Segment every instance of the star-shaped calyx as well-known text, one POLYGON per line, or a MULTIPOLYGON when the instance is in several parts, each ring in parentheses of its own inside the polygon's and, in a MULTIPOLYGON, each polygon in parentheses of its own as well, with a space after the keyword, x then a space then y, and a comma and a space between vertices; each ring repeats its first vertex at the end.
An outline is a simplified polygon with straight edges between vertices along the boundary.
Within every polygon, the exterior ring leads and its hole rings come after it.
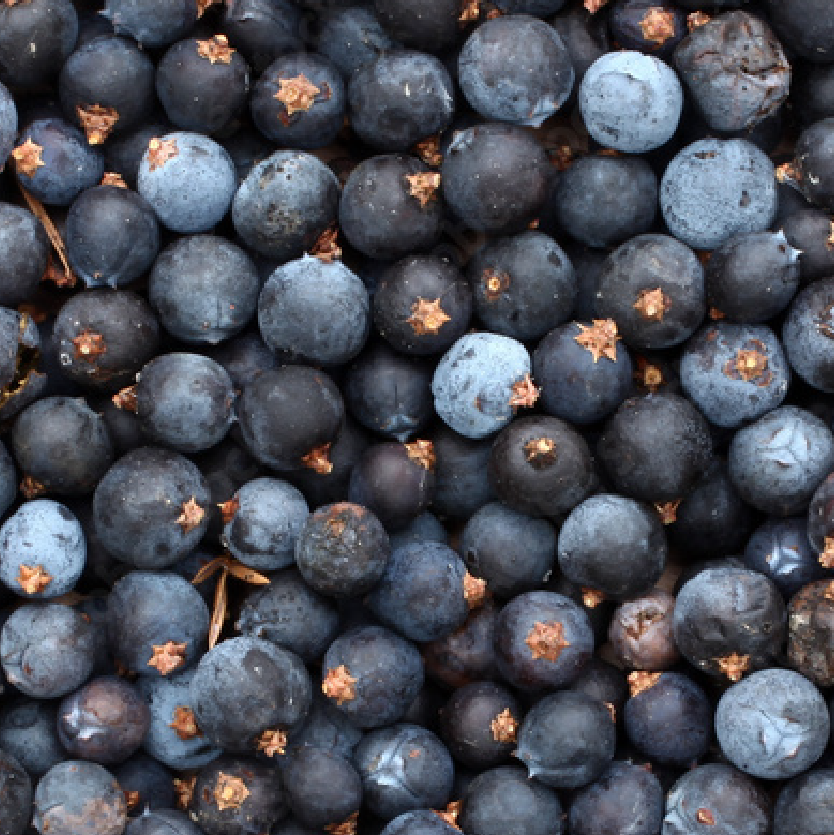
POLYGON ((463 594, 468 606, 470 610, 477 608, 483 604, 489 595, 486 581, 480 578, 475 577, 466 570, 463 580, 463 594))
POLYGON ((592 14, 597 12, 605 6, 608 2, 608 0, 584 0, 584 6, 586 10, 592 14))
POLYGON ((77 105, 76 110, 78 119, 85 133, 89 145, 98 145, 103 143, 108 137, 119 120, 119 114, 115 108, 103 106, 99 104, 91 104, 87 105, 77 105))
POLYGON ((172 722, 167 726, 175 731, 180 740, 184 741, 203 736, 199 728, 196 721, 196 717, 192 709, 188 706, 180 705, 175 708, 173 713, 172 722))
POLYGON ((540 393, 540 388, 535 386, 530 375, 526 374, 523 379, 513 384, 511 388, 511 394, 509 404, 512 408, 528 407, 532 407, 538 400, 540 393))
POLYGON ((274 757, 285 753, 286 747, 288 741, 286 732, 280 729, 267 729, 258 736, 256 742, 257 746, 257 750, 269 757, 274 757))
POLYGON ((46 571, 42 565, 30 565, 21 564, 19 568, 19 573, 16 579, 23 592, 27 594, 37 594, 43 591, 54 578, 46 571))
POLYGON ((531 440, 525 443, 523 447, 526 461, 536 468, 540 469, 555 462, 556 458, 556 445, 553 439, 546 437, 539 437, 531 440))
POLYGON ((310 251, 311 255, 323 262, 330 263, 341 259, 342 254, 342 250, 337 241, 338 231, 335 224, 324 231, 318 238, 310 251))
POLYGON ((83 359, 88 362, 93 363, 95 358, 105 353, 107 348, 104 336, 87 328, 71 340, 74 347, 74 354, 76 359, 83 359))
POLYGON ((462 24, 473 22, 479 19, 481 13, 480 4, 481 0, 463 0, 463 1, 460 13, 458 17, 458 22, 462 24))
POLYGON ((641 291, 633 305, 642 318, 650 321, 661 322, 667 310, 671 307, 672 301, 663 291, 660 287, 652 289, 646 289, 641 291))
POLYGON ((446 807, 445 810, 430 810, 435 814, 451 826, 459 830, 460 828, 457 823, 458 818, 462 808, 462 801, 459 800, 450 802, 446 807))
POLYGON ((138 407, 137 388, 136 384, 124 388, 111 397, 111 402, 119 409, 135 413, 138 407))
POLYGON ((422 140, 414 146, 414 153, 427 165, 434 167, 439 167, 443 161, 443 156, 440 150, 440 137, 435 135, 422 140))
POLYGON ((564 650, 571 645, 565 638, 563 625, 560 621, 539 622, 533 624, 525 640, 525 644, 529 647, 533 660, 544 659, 550 661, 557 661, 564 650))
MULTIPOLYGON (((273 97, 284 105, 284 111, 279 118, 287 124, 290 117, 296 113, 305 112, 311 109, 315 102, 317 97, 325 94, 326 85, 320 87, 313 84, 303 73, 288 79, 278 79, 279 90, 273 97)), ((327 90, 327 98, 329 98, 329 88, 327 90)))
POLYGON ((331 443, 329 442, 314 448, 308 453, 302 457, 301 463, 306 467, 321 475, 325 475, 331 473, 334 465, 329 458, 331 443))
POLYGON ((218 810, 222 811, 230 809, 238 809, 250 794, 250 792, 242 778, 219 772, 217 782, 214 791, 214 797, 218 810))
POLYGON ((675 35, 675 22, 676 16, 674 11, 662 7, 652 6, 646 12, 639 25, 645 40, 661 46, 675 35))
POLYGON ((404 444, 408 458, 415 463, 429 471, 434 469, 436 462, 436 457, 433 442, 426 440, 416 440, 404 444))
POLYGON ((346 819, 339 823, 325 825, 324 830, 331 835, 356 835, 358 828, 358 818, 359 812, 355 811, 346 819))
POLYGON ((406 320, 416 336, 431 335, 437 335, 445 323, 452 320, 442 308, 440 297, 430 300, 420 297, 411 304, 411 314, 406 320))
POLYGON ((711 20, 711 16, 701 11, 698 11, 687 15, 687 23, 689 31, 691 32, 707 23, 711 20))
POLYGON ((657 684, 661 676, 661 672, 635 671, 630 674, 627 678, 631 697, 634 697, 639 695, 657 684))
POLYGON ((818 558, 819 563, 825 568, 834 568, 834 537, 830 536, 824 537, 823 549, 818 558))
POLYGON ((193 797, 196 783, 196 776, 188 777, 175 777, 173 780, 174 790, 177 797, 177 807, 183 810, 188 808, 193 797))
POLYGON ((109 171, 104 173, 99 185, 116 187, 124 189, 127 189, 128 187, 122 175, 116 172, 109 171))
POLYGON ((228 500, 217 505, 220 511, 222 520, 225 525, 231 522, 239 509, 240 503, 237 492, 228 500))
POLYGON ((43 147, 37 144, 29 138, 26 141, 12 151, 11 156, 14 161, 17 171, 29 177, 33 177, 39 167, 45 166, 42 155, 43 155, 43 147))
POLYGON ((431 200, 436 199, 436 194, 441 182, 441 177, 440 173, 434 172, 423 172, 412 175, 406 175, 406 179, 409 184, 409 194, 418 200, 422 208, 425 208, 431 200))
POLYGON ((662 503, 655 503, 655 507, 660 517, 661 522, 665 525, 671 524, 677 521, 677 511, 681 503, 681 499, 680 499, 662 503))
POLYGON ((207 59, 213 65, 217 63, 230 65, 235 50, 229 46, 229 42, 226 36, 218 33, 211 38, 197 41, 197 52, 199 56, 207 59))
POLYGON ((40 482, 30 475, 25 475, 21 481, 19 488, 25 499, 30 500, 38 497, 46 492, 46 488, 44 484, 40 482))
POLYGON ((763 387, 772 381, 773 375, 768 366, 768 357, 765 345, 757 340, 752 340, 759 344, 748 348, 740 349, 725 365, 723 371, 726 376, 732 379, 755 383, 763 387))
POLYGON ((489 302, 494 302, 501 298, 508 289, 511 282, 511 277, 507 272, 491 268, 486 268, 482 273, 481 280, 484 290, 484 297, 489 302))
POLYGON ((519 722, 512 714, 510 708, 507 708, 493 718, 490 724, 490 728, 493 739, 497 742, 502 743, 513 743, 517 741, 517 734, 519 726, 519 722))
POLYGON ((173 672, 183 666, 187 649, 187 643, 180 643, 168 640, 165 644, 152 645, 152 650, 153 654, 147 665, 155 668, 163 676, 173 672))
POLYGON ((750 666, 750 654, 743 655, 734 652, 723 657, 717 658, 716 661, 720 672, 733 682, 738 682, 748 670, 750 666))
POLYGON ((324 695, 335 700, 337 705, 341 705, 356 698, 355 685, 357 681, 350 673, 348 669, 345 665, 340 665, 335 668, 329 669, 322 683, 322 691, 324 695))
POLYGON ((176 139, 165 140, 165 139, 154 138, 150 140, 147 153, 149 169, 153 171, 163 167, 170 160, 176 158, 179 154, 179 150, 177 144, 176 139))
POLYGON ((198 504, 195 497, 193 496, 181 505, 181 512, 176 521, 180 526, 184 535, 189 533, 199 527, 206 514, 205 509, 198 504))
POLYGON ((591 326, 580 323, 576 324, 580 329, 580 333, 574 337, 575 341, 591 353, 595 365, 602 357, 617 362, 617 343, 621 338, 618 334, 616 322, 610 318, 603 320, 593 320, 591 326))

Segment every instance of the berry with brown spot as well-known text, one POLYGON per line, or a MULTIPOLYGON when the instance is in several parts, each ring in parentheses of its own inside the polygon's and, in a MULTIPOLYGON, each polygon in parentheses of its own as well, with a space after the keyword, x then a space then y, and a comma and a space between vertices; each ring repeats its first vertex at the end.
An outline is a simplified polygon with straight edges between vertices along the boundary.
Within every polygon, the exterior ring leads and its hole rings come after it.
POLYGON ((510 286, 511 278, 507 272, 490 268, 486 268, 482 273, 481 277, 484 288, 484 297, 489 302, 493 302, 499 300, 506 293, 510 286))
POLYGON ((244 803, 250 792, 242 778, 219 772, 215 789, 214 790, 214 799, 218 809, 222 811, 230 809, 238 809, 244 803))
POLYGON ((78 336, 74 337, 71 341, 74 346, 75 354, 76 359, 82 359, 92 364, 94 363, 97 357, 105 353, 107 348, 104 338, 101 334, 95 332, 86 327, 78 336))
POLYGON ((653 6, 647 10, 640 23, 640 27, 645 40, 654 43, 659 47, 664 45, 669 39, 674 37, 676 33, 676 16, 673 10, 666 8, 653 6))

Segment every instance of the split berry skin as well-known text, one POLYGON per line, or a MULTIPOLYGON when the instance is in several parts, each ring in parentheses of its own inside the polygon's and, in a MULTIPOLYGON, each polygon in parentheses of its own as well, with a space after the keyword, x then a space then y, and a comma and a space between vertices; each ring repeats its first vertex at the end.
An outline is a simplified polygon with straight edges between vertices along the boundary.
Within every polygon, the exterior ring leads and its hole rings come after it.
POLYGON ((636 235, 646 233, 651 229, 658 209, 658 180, 649 164, 640 158, 625 156, 592 155, 574 160, 559 177, 555 190, 556 215, 561 226, 577 241, 588 246, 600 248, 621 244, 636 235))
POLYGON ((530 517, 498 502, 490 502, 472 514, 462 531, 460 550, 468 569, 475 577, 485 580, 489 593, 501 598, 511 598, 520 593, 536 589, 552 571, 556 549, 556 535, 554 527, 549 521, 530 517))
POLYGON ((443 216, 443 208, 439 199, 439 176, 414 156, 385 154, 370 157, 359 163, 351 172, 344 186, 338 209, 339 226, 350 245, 373 260, 394 260, 431 249, 440 239, 443 216))
POLYGON ((179 672, 194 664, 203 650, 209 627, 209 612, 203 598, 193 585, 171 572, 131 571, 115 584, 107 599, 107 633, 111 652, 126 668, 144 676, 155 678, 179 672))
POLYGON ((512 685, 526 691, 565 687, 573 681, 593 654, 594 640, 590 624, 584 611, 567 597, 553 592, 535 591, 515 596, 500 612, 495 627, 495 649, 497 665, 502 677, 512 685))
POLYGON ((89 145, 83 134, 72 125, 58 118, 38 119, 24 128, 18 141, 18 147, 27 143, 41 149, 37 158, 42 164, 35 163, 34 167, 17 164, 16 171, 19 184, 41 202, 51 206, 69 206, 82 191, 98 184, 104 172, 104 160, 100 151, 89 145))
POLYGON ((440 711, 440 733, 455 760, 467 767, 480 771, 508 763, 515 749, 522 713, 518 700, 506 687, 492 682, 476 681, 457 689, 440 711))
POLYGON ((490 481, 497 497, 516 511, 533 516, 543 516, 555 522, 560 521, 578 504, 590 495, 597 486, 597 478, 590 451, 583 437, 564 421, 550 416, 517 417, 496 438, 493 444, 488 467, 490 481))
POLYGON ((68 759, 55 766, 43 776, 35 788, 33 800, 34 806, 33 823, 38 832, 59 835, 119 835, 124 831, 127 820, 126 800, 123 791, 111 773, 100 764, 79 760, 68 759))
POLYGON ((423 663, 418 649, 410 642, 383 627, 365 626, 350 630, 337 637, 325 653, 322 662, 322 691, 358 728, 369 729, 389 725, 401 719, 420 691, 424 681, 423 663))
POLYGON ((93 670, 95 643, 92 625, 76 611, 61 604, 49 604, 42 606, 27 604, 17 609, 5 622, 0 633, 0 661, 7 680, 25 695, 37 698, 58 698, 75 690, 85 682, 93 670))
POLYGON ((274 766, 264 764, 250 757, 226 755, 212 762, 198 772, 191 801, 188 807, 189 819, 196 822, 200 830, 208 835, 243 835, 247 829, 259 832, 271 832, 274 826, 288 814, 285 793, 281 785, 280 772, 274 766))
POLYGON ((263 136, 282 147, 313 149, 332 144, 343 126, 346 106, 345 84, 339 70, 328 59, 313 53, 293 53, 279 58, 265 70, 254 86, 250 107, 256 126, 263 136))
POLYGON ((235 192, 232 207, 232 219, 236 232, 250 249, 268 258, 282 262, 301 257, 304 252, 311 250, 320 236, 335 221, 339 204, 338 181, 332 171, 315 157, 300 151, 277 151, 254 166, 235 192))
POLYGON ((263 639, 242 637, 227 639, 202 656, 190 684, 191 704, 199 727, 209 741, 227 751, 255 753, 257 736, 269 729, 290 727, 301 721, 309 710, 312 698, 312 689, 309 675, 299 657, 263 639), (250 707, 244 714, 237 709, 241 698, 245 698, 250 707))
POLYGON ((354 358, 361 350, 367 338, 371 321, 368 293, 362 280, 339 261, 326 263, 317 258, 307 256, 280 266, 269 278, 260 293, 258 305, 258 323, 261 335, 266 343, 279 357, 290 361, 325 366, 342 365, 354 358))
POLYGON ((659 394, 647 397, 627 399, 606 423, 597 446, 597 454, 615 487, 628 497, 653 503, 675 501, 686 495, 712 460, 712 443, 706 420, 688 401, 677 395, 659 394))
POLYGON ((510 337, 487 333, 472 333, 459 338, 440 360, 434 374, 432 386, 436 412, 448 426, 465 437, 477 440, 493 434, 509 423, 514 414, 512 402, 516 394, 514 386, 523 382, 531 370, 530 356, 523 344, 510 337))
POLYGON ((426 137, 444 131, 451 123, 455 105, 452 80, 443 64, 432 55, 415 51, 395 49, 381 55, 372 63, 358 68, 347 84, 348 113, 352 128, 359 139, 371 147, 384 152, 404 152, 426 137))
POLYGON ((669 163, 662 178, 660 192, 660 204, 663 217, 671 233, 693 249, 712 249, 721 245, 735 235, 761 232, 767 229, 774 219, 776 210, 776 183, 773 165, 763 152, 745 140, 705 139, 687 146, 669 163))
POLYGON ((521 127, 496 123, 485 123, 455 133, 444 158, 441 170, 441 179, 444 198, 454 214, 467 227, 491 234, 508 234, 520 231, 531 221, 546 199, 550 178, 549 163, 541 146, 521 127))
POLYGON ((623 717, 627 737, 635 747, 654 761, 682 768, 690 766, 707 752, 712 732, 712 707, 704 691, 688 676, 675 672, 633 673, 630 681, 634 695, 626 702, 623 717))
POLYGON ((542 21, 526 15, 502 15, 477 27, 464 44, 458 58, 458 81, 469 104, 485 119, 538 127, 557 112, 567 99, 573 87, 574 73, 567 50, 558 33, 542 21), (524 58, 518 62, 516 48, 520 42, 526 45, 524 58))
POLYGON ((73 202, 67 216, 66 238, 67 256, 74 271, 89 287, 119 287, 136 281, 153 265, 159 250, 159 232, 157 218, 150 204, 136 192, 110 185, 100 185, 84 190, 73 202))
POLYGON ((161 324, 168 333, 185 343, 203 345, 216 345, 240 332, 252 318, 256 310, 261 284, 253 261, 244 250, 222 237, 213 235, 195 235, 180 238, 164 248, 154 262, 149 281, 148 296, 161 324))
POLYGON ((275 370, 265 371, 244 388, 237 407, 240 430, 246 448, 255 459, 279 472, 307 469, 328 471, 327 453, 338 435, 344 419, 344 405, 336 384, 325 374, 310 367, 300 366, 282 366, 275 370), (299 412, 298 403, 307 403, 310 411, 299 412))
POLYGON ((473 779, 465 789, 460 819, 461 826, 466 831, 489 835, 511 832, 513 827, 520 826, 530 835, 561 835, 563 830, 562 809, 557 792, 540 781, 530 779, 525 769, 515 765, 485 770, 473 779))
POLYGON ((245 106, 250 82, 249 66, 239 52, 230 47, 226 36, 216 35, 210 38, 188 38, 171 45, 157 64, 155 80, 156 94, 168 118, 178 129, 208 135, 216 134, 228 125, 245 106))
POLYGON ((21 597, 29 599, 50 599, 72 591, 84 568, 86 560, 86 542, 81 524, 67 507, 51 499, 37 499, 22 504, 16 512, 5 521, 0 529, 0 581, 21 597))
POLYGON ((586 785, 596 779, 614 758, 616 740, 616 727, 604 703, 576 691, 565 690, 545 697, 535 703, 524 718, 519 731, 518 749, 515 754, 526 766, 530 777, 554 788, 576 788, 586 785))
POLYGON ((138 749, 149 727, 150 713, 147 705, 134 685, 115 676, 105 676, 94 679, 62 701, 58 710, 58 735, 70 756, 93 761, 106 765, 122 762, 138 749))
POLYGON ((739 430, 730 443, 728 461, 730 478, 743 499, 757 509, 776 516, 788 516, 802 512, 822 479, 834 469, 834 436, 824 422, 809 412, 794 406, 782 406, 765 415, 752 424, 739 430))
POLYGON ((425 356, 438 354, 446 350, 466 332, 472 313, 472 290, 458 269, 449 260, 432 255, 410 256, 395 263, 385 270, 373 296, 373 319, 377 331, 394 349, 410 356, 425 356))
POLYGON ((610 414, 632 393, 634 369, 629 352, 621 340, 616 341, 612 350, 601 356, 589 349, 583 335, 594 331, 594 325, 586 322, 571 322, 553 329, 541 340, 533 353, 533 377, 540 389, 540 406, 548 414, 580 426, 596 423, 610 414))
POLYGON ((689 91, 711 129, 727 133, 751 128, 776 111, 787 98, 791 77, 791 70, 781 44, 772 31, 761 19, 742 11, 733 11, 717 16, 702 26, 696 27, 675 49, 674 63, 689 91))
POLYGON ((671 789, 666 799, 666 813, 663 819, 663 832, 672 835, 682 835, 697 830, 702 826, 718 826, 727 831, 742 831, 751 835, 766 835, 770 832, 773 821, 772 803, 766 792, 749 777, 731 766, 723 763, 710 763, 698 766, 682 776, 671 789))
POLYGON ((201 768, 222 755, 222 749, 212 744, 199 727, 193 712, 190 689, 196 670, 192 668, 181 672, 177 671, 164 677, 154 678, 142 676, 136 684, 149 710, 149 725, 141 744, 144 750, 157 761, 170 768, 179 770, 201 768))
POLYGON ((450 634, 464 624, 468 611, 468 603, 465 592, 464 579, 466 568, 459 556, 445 544, 424 541, 403 546, 392 553, 381 579, 368 598, 368 606, 381 622, 413 641, 423 643, 439 639, 450 634))
POLYGON ((781 404, 787 394, 790 380, 790 369, 779 340, 769 327, 762 325, 741 325, 719 322, 703 329, 690 340, 681 353, 680 367, 681 385, 690 399, 713 425, 734 428, 757 419, 781 404))
POLYGON ((598 493, 576 506, 567 517, 560 530, 558 540, 558 562, 563 575, 570 581, 581 586, 596 589, 613 598, 629 598, 648 591, 660 577, 665 566, 667 551, 666 539, 662 525, 654 509, 627 498, 611 494, 598 493))
POLYGON ((263 477, 247 482, 236 493, 232 501, 235 507, 233 517, 224 525, 223 538, 233 556, 245 564, 259 571, 273 571, 292 565, 297 541, 309 514, 307 503, 300 491, 288 483, 277 479, 263 477))
POLYGON ((816 687, 800 674, 787 669, 771 668, 753 674, 734 685, 721 696, 715 715, 715 729, 722 753, 739 769, 756 777, 771 780, 795 777, 811 767, 821 756, 827 742, 830 719, 825 701, 816 687))
POLYGON ((364 594, 373 589, 383 576, 389 561, 391 550, 389 537, 377 516, 366 507, 354 503, 343 502, 319 508, 305 519, 299 531, 295 546, 295 563, 306 583, 317 593, 336 598, 349 598, 364 594))
POLYGON ((49 243, 42 225, 29 210, 3 202, 0 206, 0 252, 3 256, 0 260, 0 305, 13 307, 29 298, 38 286, 47 266, 49 254, 49 243))
POLYGON ((110 468, 97 485, 93 498, 93 514, 96 531, 109 554, 138 568, 162 568, 170 566, 190 553, 198 544, 209 523, 207 511, 210 497, 208 485, 196 466, 182 455, 155 447, 141 447, 127 453, 110 468))
POLYGON ((454 772, 454 765, 447 749, 434 733, 418 725, 400 724, 367 732, 356 749, 354 760, 362 780, 363 802, 372 813, 383 820, 390 820, 409 811, 428 808, 437 809, 445 807, 452 793, 454 772))
POLYGON ((170 230, 182 234, 192 234, 208 231, 223 219, 231 204, 237 183, 233 164, 227 152, 217 143, 202 134, 187 132, 175 132, 151 141, 139 167, 137 186, 139 192, 151 206, 162 224, 170 230))
POLYGON ((568 818, 570 832, 576 835, 605 835, 605 833, 630 831, 636 835, 652 835, 659 832, 663 819, 664 795, 659 781, 651 772, 638 765, 623 761, 613 761, 596 781, 577 792, 570 806, 568 818))
POLYGON ((703 570, 683 585, 678 594, 674 612, 675 642, 684 657, 696 668, 727 681, 737 681, 747 672, 772 666, 782 652, 786 634, 786 613, 782 596, 772 581, 755 571, 730 567, 722 567, 703 570))
POLYGON ((532 229, 516 235, 500 238, 485 245, 475 253, 466 270, 473 290, 474 306, 477 317, 491 332, 506 335, 522 342, 540 338, 552 328, 567 321, 574 307, 577 291, 576 275, 568 256, 552 238, 532 229))
POLYGON ((296 654, 306 662, 311 663, 320 657, 337 636, 339 627, 339 618, 335 605, 325 597, 312 589, 295 569, 289 568, 271 575, 269 587, 253 591, 244 600, 236 626, 242 635, 265 639, 296 654))
POLYGON ((578 92, 579 105, 585 125, 593 139, 605 147, 628 153, 642 153, 658 148, 671 139, 677 129, 683 104, 683 90, 675 72, 658 58, 632 51, 606 53, 596 60, 585 74, 578 92))
POLYGON ((597 282, 595 309, 599 317, 613 319, 617 326, 617 332, 628 346, 642 350, 660 350, 679 344, 690 336, 700 324, 706 312, 703 269, 694 252, 679 240, 667 235, 646 234, 634 237, 613 251, 602 266, 597 282))
POLYGON ((65 63, 59 76, 58 90, 65 117, 84 130, 91 144, 101 144, 113 133, 122 133, 134 130, 150 117, 154 104, 154 65, 150 58, 132 40, 106 34, 79 45, 65 63))

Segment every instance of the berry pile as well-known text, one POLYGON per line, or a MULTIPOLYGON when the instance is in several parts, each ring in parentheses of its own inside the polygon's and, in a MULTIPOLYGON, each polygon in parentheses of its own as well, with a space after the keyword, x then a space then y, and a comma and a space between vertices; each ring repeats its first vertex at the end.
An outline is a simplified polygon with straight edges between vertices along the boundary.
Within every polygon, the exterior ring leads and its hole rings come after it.
POLYGON ((834 1, 822 0, 0 0, 0 835, 658 835, 831 835, 834 829, 834 344, 834 1))

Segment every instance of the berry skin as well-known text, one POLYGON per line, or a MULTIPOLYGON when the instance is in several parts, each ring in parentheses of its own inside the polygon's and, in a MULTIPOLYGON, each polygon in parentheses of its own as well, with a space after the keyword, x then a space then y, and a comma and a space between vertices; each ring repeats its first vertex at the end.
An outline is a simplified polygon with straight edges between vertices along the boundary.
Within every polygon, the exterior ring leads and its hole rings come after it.
POLYGON ((568 97, 573 86, 574 74, 567 49, 556 31, 542 21, 525 15, 503 15, 479 25, 463 45, 458 58, 458 79, 467 102, 485 119, 537 127, 557 112, 568 97), (523 53, 517 49, 522 42, 525 47, 523 53))
POLYGON ((640 597, 624 601, 617 607, 610 621, 608 637, 617 659, 624 667, 635 670, 663 670, 673 667, 681 658, 675 642, 673 624, 675 600, 674 596, 657 588, 640 597))
POLYGON ((107 604, 107 625, 110 648, 114 656, 129 670, 153 678, 178 674, 196 661, 203 650, 209 627, 209 612, 203 598, 193 585, 175 574, 145 571, 132 571, 113 585, 107 604))
POLYGON ((441 543, 423 541, 404 545, 392 553, 379 583, 369 596, 367 603, 372 612, 386 625, 413 641, 424 643, 445 637, 463 625, 469 611, 464 591, 464 577, 466 570, 463 562, 452 549, 441 543))
POLYGON ((597 779, 613 759, 616 742, 616 726, 604 704, 582 693, 565 690, 540 699, 528 712, 521 725, 516 755, 526 766, 530 777, 554 788, 577 788, 588 784, 597 779))
POLYGON ((309 710, 312 698, 312 689, 309 676, 300 658, 268 641, 256 638, 242 637, 225 640, 202 656, 190 685, 191 703, 199 727, 209 741, 229 752, 256 752, 256 738, 264 731, 277 727, 285 728, 300 722, 309 710), (238 709, 242 699, 249 706, 244 713, 238 709))
POLYGON ((37 288, 47 267, 49 255, 49 242, 42 225, 28 210, 4 202, 0 204, 0 305, 13 307, 29 298, 37 288))
POLYGON ((435 371, 432 386, 437 413, 445 423, 458 433, 472 439, 481 439, 497 432, 512 419, 514 412, 512 404, 514 385, 522 381, 531 371, 529 354, 521 343, 509 337, 487 333, 475 333, 460 337, 440 360, 435 371))
POLYGON ((96 648, 93 627, 77 611, 60 604, 37 605, 29 604, 17 608, 6 620, 0 632, 0 661, 7 680, 26 695, 38 698, 58 698, 77 689, 86 681, 93 669, 96 648))
POLYGON ((325 653, 322 664, 322 693, 359 728, 374 728, 389 725, 401 719, 422 688, 424 678, 423 663, 419 652, 413 644, 382 627, 364 626, 348 631, 337 637, 325 653))
POLYGON ((200 541, 209 523, 207 510, 210 499, 208 484, 193 463, 180 454, 155 447, 141 447, 126 454, 115 463, 98 483, 93 498, 93 512, 96 531, 104 547, 113 556, 139 568, 162 568, 170 566, 190 553, 200 541))
POLYGON ((799 292, 788 309, 782 332, 783 345, 792 369, 807 383, 817 389, 827 393, 834 393, 834 355, 832 351, 834 335, 834 279, 826 278, 812 283, 799 292))
POLYGON ((123 0, 107 0, 106 7, 102 14, 111 21, 117 34, 126 34, 132 37, 144 48, 154 48, 167 45, 186 35, 197 20, 197 5, 189 0, 123 0))
POLYGON ((704 139, 687 146, 668 164, 661 181, 660 204, 663 217, 671 233, 682 242, 696 249, 714 249, 736 235, 761 232, 767 229, 774 219, 776 210, 776 181, 773 165, 763 152, 745 140, 704 139))
POLYGON ((252 318, 256 310, 261 284, 254 263, 244 250, 222 237, 211 235, 194 235, 180 238, 163 249, 154 263, 149 282, 148 297, 165 330, 176 338, 190 344, 215 345, 240 332, 252 318))
POLYGON ((607 53, 596 60, 585 74, 578 92, 579 105, 585 125, 593 138, 603 146, 627 153, 644 153, 664 145, 675 133, 680 119, 683 102, 683 92, 675 72, 658 58, 631 51, 607 53))
POLYGON ((319 21, 314 37, 315 50, 330 60, 339 70, 345 79, 349 79, 355 70, 373 63, 382 51, 388 51, 398 46, 393 38, 387 34, 372 8, 363 6, 348 6, 343 8, 334 6, 319 21))
POLYGON ((310 251, 320 236, 335 221, 339 202, 339 183, 332 171, 315 157, 299 151, 277 151, 256 164, 240 184, 234 196, 232 207, 232 220, 236 231, 248 247, 267 258, 283 263, 301 257, 305 251, 310 251))
POLYGON ((82 573, 86 560, 86 542, 81 524, 66 506, 48 499, 38 499, 24 503, 0 528, 0 581, 22 598, 45 599, 58 597, 72 590, 82 573))
POLYGON ((68 759, 49 770, 38 783, 34 793, 34 810, 32 822, 40 835, 121 835, 125 829, 127 818, 126 800, 122 790, 111 773, 99 764, 77 760, 68 759))
MULTIPOLYGON (((140 816, 129 821, 124 835, 201 835, 201 831, 184 812, 162 807, 149 807, 142 812, 140 816)), ((141 799, 137 802, 141 804, 141 799)))
POLYGON ((802 835, 806 832, 824 832, 834 826, 834 812, 829 801, 831 789, 834 785, 834 771, 830 768, 817 768, 809 771, 785 784, 780 791, 775 805, 773 826, 775 835, 802 835))
POLYGON ((19 762, 9 753, 0 751, 0 811, 2 815, 4 835, 23 835, 28 823, 32 799, 32 786, 30 777, 19 762))
POLYGON ((447 822, 432 810, 415 810, 401 815, 389 822, 379 835, 453 835, 459 829, 447 822))
POLYGON ((444 807, 451 796, 454 773, 453 762, 446 748, 437 736, 426 729, 416 725, 400 724, 367 732, 355 750, 355 763, 362 779, 363 803, 372 813, 385 820, 390 820, 406 812, 418 809, 439 809, 444 807))
POLYGON ((187 132, 175 132, 151 141, 139 167, 137 184, 139 192, 152 207, 160 222, 170 230, 182 234, 191 234, 208 231, 223 219, 230 207, 236 188, 236 176, 231 159, 223 147, 202 134, 187 132))
POLYGON ((652 509, 630 499, 611 494, 596 494, 574 507, 559 531, 558 548, 559 566, 564 576, 573 583, 601 591, 606 595, 616 598, 629 598, 649 590, 660 577, 665 566, 667 547, 662 524, 652 509))
POLYGON ((593 654, 594 639, 589 620, 584 611, 567 597, 553 592, 534 591, 518 595, 500 611, 495 627, 495 649, 497 666, 502 677, 511 685, 527 691, 565 687, 574 680, 593 654))
POLYGON ((57 707, 55 703, 36 698, 21 697, 6 703, 0 712, 0 749, 18 760, 32 777, 40 777, 55 765, 65 759, 65 752, 58 738, 56 724, 57 707))
POLYGON ((753 776, 769 780, 795 777, 813 765, 822 754, 828 740, 829 714, 825 701, 815 686, 800 674, 786 669, 772 668, 752 674, 725 691, 719 701, 715 716, 715 729, 722 752, 736 767, 753 776))
POLYGON ((258 326, 265 342, 281 359, 323 366, 342 365, 354 358, 361 350, 367 338, 370 326, 370 308, 367 290, 361 279, 339 261, 326 263, 318 258, 306 256, 280 266, 269 278, 261 291, 258 304, 258 326))
POLYGON ((679 366, 682 389, 713 425, 734 428, 759 418, 781 404, 788 392, 790 372, 781 344, 771 329, 763 325, 741 325, 719 322, 705 328, 691 338, 683 350, 679 366))

